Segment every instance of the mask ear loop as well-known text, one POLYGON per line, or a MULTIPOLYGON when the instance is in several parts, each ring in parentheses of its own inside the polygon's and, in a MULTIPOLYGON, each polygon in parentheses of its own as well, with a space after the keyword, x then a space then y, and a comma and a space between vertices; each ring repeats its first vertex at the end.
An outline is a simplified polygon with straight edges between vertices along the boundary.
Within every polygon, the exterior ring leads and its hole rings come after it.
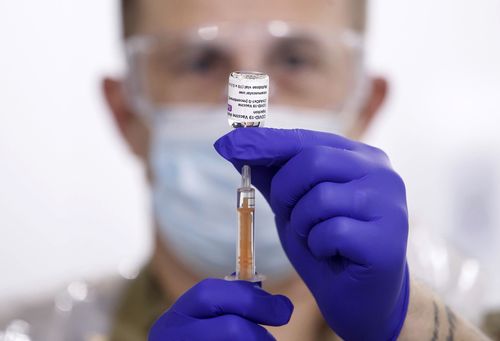
POLYGON ((148 54, 154 41, 152 37, 136 36, 128 38, 125 44, 125 51, 127 67, 123 84, 123 90, 129 105, 139 117, 143 120, 145 124, 150 125, 153 118, 152 114, 154 109, 151 100, 144 94, 148 93, 146 88, 147 84, 142 73, 139 69, 141 55, 148 54))
POLYGON ((364 105, 372 91, 372 86, 367 73, 365 59, 364 42, 362 37, 357 33, 348 31, 343 35, 343 40, 348 46, 354 50, 355 55, 353 77, 353 85, 347 100, 342 107, 340 111, 344 123, 343 131, 348 132, 353 128, 360 115, 364 105))
POLYGON ((354 127, 362 112, 364 106, 372 91, 372 84, 365 70, 361 72, 363 73, 357 76, 356 84, 351 95, 349 100, 342 111, 342 114, 345 118, 345 131, 350 131, 354 127))

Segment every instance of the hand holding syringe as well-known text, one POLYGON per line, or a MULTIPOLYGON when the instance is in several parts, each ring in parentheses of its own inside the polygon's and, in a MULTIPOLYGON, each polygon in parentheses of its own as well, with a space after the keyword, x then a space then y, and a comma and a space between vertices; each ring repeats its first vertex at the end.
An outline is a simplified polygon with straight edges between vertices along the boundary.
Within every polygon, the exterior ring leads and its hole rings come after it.
MULTIPOLYGON (((267 115, 267 111, 269 87, 269 77, 263 73, 255 72, 245 72, 241 71, 231 73, 229 77, 228 96, 228 120, 230 125, 234 128, 240 128, 259 127, 263 125, 267 115)), ((255 189, 252 188, 251 181, 251 170, 248 165, 244 165, 242 169, 242 182, 241 187, 237 189, 238 233, 237 249, 236 270, 235 274, 225 277, 229 280, 244 280, 254 282, 259 282, 263 280, 264 276, 257 274, 255 264, 254 226, 255 204, 255 189)))

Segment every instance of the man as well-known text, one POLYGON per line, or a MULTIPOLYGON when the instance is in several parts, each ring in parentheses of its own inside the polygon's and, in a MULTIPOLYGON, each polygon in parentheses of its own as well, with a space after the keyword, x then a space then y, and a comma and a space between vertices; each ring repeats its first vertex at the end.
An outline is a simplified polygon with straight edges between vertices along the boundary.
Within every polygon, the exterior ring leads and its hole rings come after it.
MULTIPOLYGON (((387 81, 366 75, 362 64, 365 3, 352 0, 309 1, 303 0, 255 1, 187 0, 183 1, 123 0, 123 14, 129 71, 125 80, 105 79, 102 86, 115 121, 132 152, 142 161, 152 187, 156 230, 155 247, 151 261, 135 281, 120 293, 113 310, 105 312, 113 317, 106 327, 100 315, 74 313, 60 324, 74 326, 65 339, 98 339, 96 333, 85 332, 89 316, 111 340, 164 340, 335 340, 335 333, 346 340, 427 339, 431 340, 454 339, 479 340, 485 338, 412 278, 406 259, 408 223, 404 185, 381 150, 357 142, 376 115, 387 93, 387 81), (256 241, 257 269, 269 278, 260 287, 256 284, 218 279, 234 270, 234 202, 237 174, 230 163, 239 171, 244 163, 253 167, 253 182, 264 198, 257 201, 256 241), (228 133, 224 107, 228 73, 242 69, 266 72, 271 78, 271 125, 281 128, 304 128, 308 130, 242 129, 228 133)), ((113 295, 96 294, 94 303, 113 295)), ((57 340, 53 333, 47 333, 46 339, 57 340)), ((69 293, 78 297, 78 287, 69 293)), ((16 324, 17 331, 27 326, 16 324)))

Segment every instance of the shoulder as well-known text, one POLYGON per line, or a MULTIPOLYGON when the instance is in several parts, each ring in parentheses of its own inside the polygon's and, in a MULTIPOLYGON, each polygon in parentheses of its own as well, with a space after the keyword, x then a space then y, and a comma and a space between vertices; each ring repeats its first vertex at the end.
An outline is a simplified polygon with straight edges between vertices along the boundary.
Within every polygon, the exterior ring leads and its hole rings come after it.
POLYGON ((0 341, 3 335, 9 336, 9 334, 24 335, 34 340, 65 340, 64 335, 72 335, 73 340, 85 339, 75 336, 84 333, 93 333, 97 336, 107 334, 112 315, 123 291, 129 281, 117 276, 94 281, 75 281, 69 283, 59 290, 36 300, 23 298, 3 308, 0 312, 0 341))

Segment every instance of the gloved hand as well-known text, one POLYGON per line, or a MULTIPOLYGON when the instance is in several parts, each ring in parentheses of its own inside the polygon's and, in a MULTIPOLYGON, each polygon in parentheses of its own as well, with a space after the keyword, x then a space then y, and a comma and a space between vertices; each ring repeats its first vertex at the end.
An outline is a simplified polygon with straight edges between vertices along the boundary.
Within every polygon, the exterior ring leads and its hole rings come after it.
MULTIPOLYGON (((220 138, 215 144, 216 150, 239 170, 246 164, 252 166, 252 182, 265 196, 274 212, 281 243, 289 259, 314 296, 323 316, 329 325, 338 335, 347 340, 393 340, 397 338, 405 320, 409 298, 409 277, 406 262, 406 250, 408 227, 405 187, 400 177, 393 171, 386 155, 379 149, 332 134, 302 130, 291 130, 261 128, 257 129, 237 129, 220 138)), ((255 228, 269 228, 261 225, 255 228)))
POLYGON ((259 324, 278 326, 287 324, 293 311, 293 305, 289 299, 281 295, 271 295, 253 283, 242 281, 227 281, 219 279, 207 279, 200 282, 185 293, 156 321, 149 333, 149 341, 180 340, 199 340, 207 341, 240 340, 244 341, 263 340, 274 340, 271 334, 259 324))

